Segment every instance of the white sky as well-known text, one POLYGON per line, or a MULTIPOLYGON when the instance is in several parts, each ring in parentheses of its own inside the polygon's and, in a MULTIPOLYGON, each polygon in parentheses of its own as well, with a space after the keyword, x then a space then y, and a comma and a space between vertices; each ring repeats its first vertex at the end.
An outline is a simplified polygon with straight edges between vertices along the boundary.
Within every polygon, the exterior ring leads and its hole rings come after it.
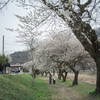
POLYGON ((17 24, 19 23, 18 19, 14 16, 16 14, 21 15, 25 15, 26 11, 27 10, 23 10, 23 9, 18 7, 13 3, 9 4, 5 9, 2 10, 4 11, 0 12, 0 54, 2 54, 2 37, 4 34, 5 38, 5 54, 9 54, 16 51, 21 51, 26 49, 26 48, 23 44, 19 43, 16 41, 18 39, 16 37, 17 33, 13 33, 9 31, 8 31, 4 28, 17 28, 17 24))
MULTIPOLYGON (((8 31, 4 28, 15 28, 16 29, 17 28, 17 24, 19 23, 18 19, 14 16, 16 14, 21 15, 25 15, 27 13, 25 9, 24 11, 22 8, 17 7, 14 3, 10 3, 5 9, 4 8, 2 12, 0 12, 0 54, 2 54, 2 37, 4 34, 5 38, 5 54, 9 54, 13 52, 18 51, 26 50, 26 46, 22 45, 24 44, 18 43, 16 40, 18 39, 16 37, 17 33, 13 33, 9 31, 8 31)), ((62 29, 63 25, 62 27, 58 25, 58 27, 61 27, 62 29)), ((41 28, 45 29, 42 27, 41 27, 41 28)), ((58 22, 58 20, 56 21, 58 22)))

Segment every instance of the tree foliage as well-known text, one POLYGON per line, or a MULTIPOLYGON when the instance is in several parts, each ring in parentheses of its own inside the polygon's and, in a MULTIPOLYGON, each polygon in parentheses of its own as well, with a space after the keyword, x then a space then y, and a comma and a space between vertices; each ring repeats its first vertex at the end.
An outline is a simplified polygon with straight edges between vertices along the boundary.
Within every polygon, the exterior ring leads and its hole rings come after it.
POLYGON ((9 58, 4 55, 0 55, 0 64, 1 62, 4 66, 8 60, 8 59, 9 58))

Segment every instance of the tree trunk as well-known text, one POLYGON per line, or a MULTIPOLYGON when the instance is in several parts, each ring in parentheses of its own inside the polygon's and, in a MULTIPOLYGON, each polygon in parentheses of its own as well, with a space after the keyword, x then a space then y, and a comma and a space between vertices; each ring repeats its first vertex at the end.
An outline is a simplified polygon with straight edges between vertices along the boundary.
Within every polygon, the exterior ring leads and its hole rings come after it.
POLYGON ((34 74, 35 70, 34 72, 34 66, 32 66, 32 86, 34 86, 34 74))
POLYGON ((34 86, 34 73, 32 76, 32 86, 34 86))
POLYGON ((44 76, 44 72, 41 72, 41 76, 44 76))
POLYGON ((61 74, 58 74, 58 79, 61 80, 61 74))
POLYGON ((45 72, 45 76, 47 76, 48 72, 45 72))
POLYGON ((48 74, 51 75, 51 72, 49 70, 48 74))
POLYGON ((34 78, 36 78, 36 73, 34 73, 34 78))
POLYGON ((63 79, 63 83, 64 82, 66 81, 67 73, 66 71, 64 76, 62 72, 61 75, 63 79))
POLYGON ((65 72, 65 80, 67 77, 68 72, 65 72))
POLYGON ((59 69, 58 78, 60 81, 61 79, 61 69, 59 69))
POLYGON ((79 71, 77 71, 73 74, 75 74, 74 78, 73 85, 78 85, 78 77, 79 71))
POLYGON ((63 82, 65 82, 66 81, 64 76, 62 72, 61 74, 62 78, 63 78, 63 82))
MULTIPOLYGON (((78 77, 79 71, 75 70, 74 67, 70 66, 69 65, 70 68, 73 72, 75 74, 73 83, 71 84, 74 85, 78 85, 78 77)), ((75 64, 74 65, 75 67, 75 64)))
POLYGON ((97 69, 97 76, 96 83, 96 87, 95 91, 98 92, 100 92, 100 57, 98 57, 96 63, 97 67, 96 65, 97 69))

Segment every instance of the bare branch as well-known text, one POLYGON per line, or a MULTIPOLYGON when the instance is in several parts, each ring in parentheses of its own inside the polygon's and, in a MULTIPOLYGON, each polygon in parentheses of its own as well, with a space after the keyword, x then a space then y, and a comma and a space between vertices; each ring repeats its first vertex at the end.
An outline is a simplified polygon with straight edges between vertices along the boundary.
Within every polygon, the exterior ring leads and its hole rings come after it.
POLYGON ((0 7, 0 11, 1 10, 6 6, 7 6, 7 4, 12 0, 7 0, 9 1, 5 2, 2 4, 0 5, 4 5, 0 7))

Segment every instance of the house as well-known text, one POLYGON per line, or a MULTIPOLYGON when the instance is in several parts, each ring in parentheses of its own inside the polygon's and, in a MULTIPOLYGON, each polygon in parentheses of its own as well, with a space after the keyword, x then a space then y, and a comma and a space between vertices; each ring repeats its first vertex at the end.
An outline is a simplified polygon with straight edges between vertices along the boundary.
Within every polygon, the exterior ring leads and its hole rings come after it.
POLYGON ((20 73, 18 72, 22 73, 23 71, 23 66, 20 64, 12 64, 10 65, 11 73, 13 72, 14 73, 20 73))

